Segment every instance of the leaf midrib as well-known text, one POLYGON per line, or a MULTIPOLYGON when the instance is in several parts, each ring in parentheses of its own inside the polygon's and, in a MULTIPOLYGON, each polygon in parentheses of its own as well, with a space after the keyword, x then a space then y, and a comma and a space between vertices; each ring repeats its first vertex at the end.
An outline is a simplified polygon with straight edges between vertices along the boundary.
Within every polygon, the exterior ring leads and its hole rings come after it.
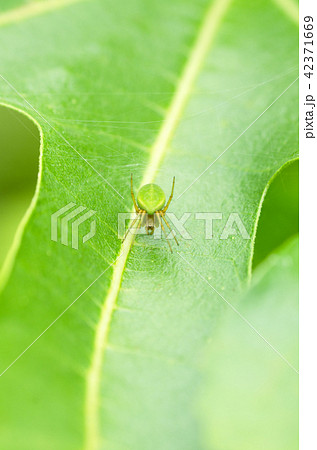
MULTIPOLYGON (((217 0, 210 4, 203 19, 195 41, 178 83, 164 122, 150 151, 150 159, 140 185, 154 182, 157 171, 167 151, 169 143, 173 136, 193 88, 195 82, 221 22, 232 0, 217 0)), ((130 234, 120 248, 119 255, 114 264, 113 274, 108 293, 103 303, 99 322, 97 324, 91 363, 87 373, 87 380, 85 406, 85 448, 90 449, 98 448, 99 434, 99 396, 103 356, 107 343, 111 320, 118 296, 127 259, 133 244, 134 234, 130 234)))
POLYGON ((0 16, 0 27, 9 25, 23 21, 30 18, 72 5, 72 4, 80 2, 85 0, 46 0, 48 1, 33 2, 23 5, 17 7, 13 9, 3 12, 0 16))

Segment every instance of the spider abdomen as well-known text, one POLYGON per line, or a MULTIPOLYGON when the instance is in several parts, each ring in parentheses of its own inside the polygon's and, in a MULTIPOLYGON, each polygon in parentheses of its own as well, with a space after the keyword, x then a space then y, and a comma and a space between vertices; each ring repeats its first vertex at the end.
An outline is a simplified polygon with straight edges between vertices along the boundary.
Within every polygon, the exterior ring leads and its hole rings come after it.
POLYGON ((166 200, 165 194, 161 187, 155 184, 147 184, 142 186, 139 191, 137 195, 137 203, 140 208, 146 212, 151 215, 155 213, 156 211, 160 210, 164 207, 166 200))

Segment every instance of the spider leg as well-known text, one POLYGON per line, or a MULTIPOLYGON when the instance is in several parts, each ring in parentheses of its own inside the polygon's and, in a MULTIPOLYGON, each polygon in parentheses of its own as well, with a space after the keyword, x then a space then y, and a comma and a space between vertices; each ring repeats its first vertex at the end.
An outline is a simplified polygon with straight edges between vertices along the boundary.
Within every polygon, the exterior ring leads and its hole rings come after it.
POLYGON ((139 207, 137 205, 134 194, 133 189, 133 175, 131 172, 131 196, 133 201, 134 207, 137 213, 141 212, 140 211, 139 207))
POLYGON ((164 234, 166 240, 170 248, 171 253, 173 253, 171 245, 168 239, 167 240, 167 236, 165 228, 161 219, 161 217, 158 212, 155 212, 155 214, 156 214, 158 218, 164 234))
POLYGON ((159 211, 159 213, 169 229, 172 233, 177 245, 179 246, 178 240, 177 239, 175 235, 173 230, 171 228, 162 211, 159 211))
POLYGON ((173 180, 172 189, 171 194, 168 201, 166 205, 162 210, 163 213, 165 213, 168 208, 171 201, 173 197, 174 188, 175 182, 175 177, 174 175, 173 180))
MULTIPOLYGON (((140 211, 137 216, 132 222, 129 226, 122 240, 123 243, 124 241, 136 222, 138 221, 136 220, 140 220, 140 225, 142 221, 142 214, 140 211)), ((138 223, 138 227, 137 229, 139 228, 139 224, 138 223)))

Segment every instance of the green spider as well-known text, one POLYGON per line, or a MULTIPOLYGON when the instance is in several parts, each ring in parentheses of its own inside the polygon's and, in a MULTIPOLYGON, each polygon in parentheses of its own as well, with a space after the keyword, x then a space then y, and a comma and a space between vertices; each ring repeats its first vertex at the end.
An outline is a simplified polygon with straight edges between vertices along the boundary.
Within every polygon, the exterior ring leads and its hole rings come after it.
MULTIPOLYGON (((160 225, 172 253, 172 248, 167 236, 167 234, 163 222, 164 221, 169 230, 172 232, 171 228, 165 217, 165 214, 172 200, 173 196, 175 181, 175 176, 173 179, 172 190, 168 201, 165 206, 166 199, 164 191, 157 184, 147 184, 141 187, 137 195, 137 201, 135 198, 133 190, 133 177, 131 173, 131 195, 137 216, 130 225, 123 238, 124 241, 136 222, 139 221, 136 230, 138 230, 141 226, 145 226, 146 233, 151 236, 154 232, 154 228, 160 225)), ((179 244, 174 234, 173 235, 177 245, 179 244)))

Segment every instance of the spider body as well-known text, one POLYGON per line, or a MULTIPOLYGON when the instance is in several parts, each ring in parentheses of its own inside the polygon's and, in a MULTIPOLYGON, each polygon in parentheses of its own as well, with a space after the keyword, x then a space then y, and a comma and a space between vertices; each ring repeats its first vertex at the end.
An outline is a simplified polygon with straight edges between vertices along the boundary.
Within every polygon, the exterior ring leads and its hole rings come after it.
POLYGON ((158 227, 158 221, 156 220, 156 216, 153 214, 146 214, 141 225, 141 226, 144 225, 147 234, 152 235, 154 232, 154 228, 157 227, 158 227))
MULTIPOLYGON (((137 227, 137 231, 141 226, 145 226, 146 233, 150 235, 154 234, 154 228, 161 225, 165 238, 167 239, 166 231, 163 222, 163 220, 171 232, 170 226, 165 217, 165 213, 168 208, 173 196, 175 177, 173 179, 172 191, 168 201, 165 205, 166 197, 164 192, 161 187, 153 183, 142 186, 138 192, 136 200, 135 198, 133 188, 133 179, 131 173, 131 195, 137 216, 132 222, 124 236, 123 241, 124 241, 127 235, 132 229, 136 222, 138 222, 137 227)), ((175 235, 173 236, 178 246, 179 245, 175 235)), ((169 241, 167 241, 172 253, 172 249, 169 241)))

